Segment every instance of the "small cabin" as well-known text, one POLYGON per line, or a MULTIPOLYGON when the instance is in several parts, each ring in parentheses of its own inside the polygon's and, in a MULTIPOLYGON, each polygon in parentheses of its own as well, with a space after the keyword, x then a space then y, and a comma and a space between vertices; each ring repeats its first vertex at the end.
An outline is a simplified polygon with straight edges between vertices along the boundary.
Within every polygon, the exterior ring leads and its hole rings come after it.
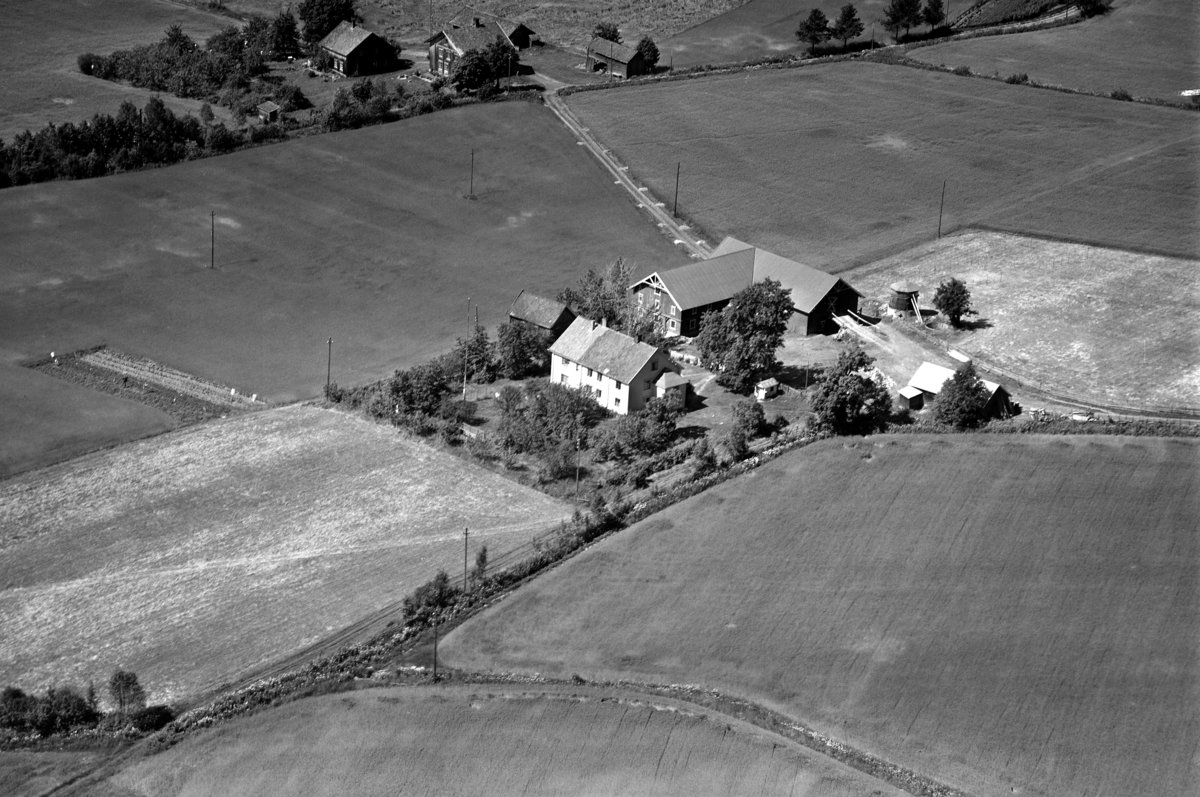
POLYGON ((257 105, 257 112, 260 119, 264 124, 277 122, 279 118, 281 107, 272 101, 267 101, 257 105))
POLYGON ((774 378, 768 378, 757 383, 755 387, 755 399, 761 402, 775 397, 782 393, 782 385, 774 378))

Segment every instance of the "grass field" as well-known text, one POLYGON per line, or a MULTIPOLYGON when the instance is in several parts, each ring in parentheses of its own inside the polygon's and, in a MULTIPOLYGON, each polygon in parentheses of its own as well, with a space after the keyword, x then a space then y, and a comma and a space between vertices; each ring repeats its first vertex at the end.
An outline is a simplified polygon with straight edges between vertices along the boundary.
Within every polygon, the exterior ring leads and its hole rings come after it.
POLYGON ((977 224, 1194 257, 1200 254, 1196 160, 1200 155, 1200 119, 1191 113, 878 64, 846 63, 797 69, 765 71, 573 95, 569 102, 580 119, 660 197, 673 195, 677 162, 682 164, 679 208, 715 235, 730 234, 809 264, 839 271, 935 238, 943 180, 947 182, 944 227, 948 230, 977 224))
MULTIPOLYGON (((325 383, 328 337, 334 337, 332 378, 343 385, 367 382, 446 350, 467 330, 467 297, 479 306, 479 321, 490 328, 504 320, 511 301, 523 287, 551 295, 618 256, 656 268, 685 262, 685 256, 645 218, 544 107, 518 102, 462 108, 359 131, 314 137, 150 171, 0 191, 0 235, 6 253, 0 266, 0 362, 102 344, 276 401, 316 395, 325 383), (216 270, 210 270, 210 209, 215 212, 216 270), (466 200, 474 148, 476 201, 466 200)), ((49 396, 47 406, 62 417, 70 411, 71 399, 49 396)), ((17 385, 0 379, 0 398, 18 394, 17 385)))
MULTIPOLYGON (((796 31, 815 7, 821 9, 830 21, 836 20, 845 0, 814 0, 799 4, 791 0, 750 0, 729 11, 679 33, 659 43, 664 65, 670 62, 677 68, 699 65, 747 61, 774 55, 788 54, 805 55, 809 46, 797 38, 796 31)), ((887 0, 865 0, 854 4, 866 29, 858 41, 871 40, 873 22, 876 41, 891 43, 891 39, 879 22, 888 4, 887 0)), ((830 42, 829 46, 841 46, 841 41, 830 42)))
MULTIPOLYGON (((98 113, 115 114, 121 102, 128 99, 141 108, 154 93, 85 76, 78 69, 76 58, 87 51, 102 54, 158 40, 169 25, 179 23, 194 40, 202 41, 234 20, 160 0, 48 0, 44 2, 6 3, 4 25, 0 27, 0 73, 5 77, 0 92, 0 138, 10 142, 18 131, 42 128, 49 122, 83 121, 98 113)), ((163 96, 164 101, 177 113, 198 112, 202 102, 163 96)), ((221 116, 228 116, 224 111, 214 108, 221 116)))
POLYGON ((496 797, 658 795, 727 795, 734 797, 789 794, 804 797, 903 794, 897 790, 753 726, 721 716, 704 716, 686 704, 585 687, 562 690, 485 685, 448 687, 375 689, 310 699, 222 725, 157 756, 138 761, 92 792, 98 797, 190 797, 194 795, 305 795, 486 794, 496 797))
POLYGON ((696 684, 758 699, 839 739, 982 797, 997 795, 1193 794, 1200 743, 1200 665, 1194 639, 1200 616, 1200 554, 1194 520, 1200 513, 1200 449, 1194 441, 1136 438, 904 436, 820 442, 665 511, 592 548, 457 629, 441 647, 446 661, 460 667, 696 684))
POLYGON ((1196 33, 1200 28, 1200 7, 1192 0, 1115 0, 1109 13, 1079 24, 1039 31, 951 42, 910 50, 909 56, 929 63, 970 67, 975 73, 1007 75, 1024 72, 1036 81, 1092 91, 1107 92, 1122 87, 1135 96, 1177 100, 1182 90, 1200 88, 1200 52, 1195 45, 1196 33))
POLYGON ((0 484, 0 683, 38 689, 55 684, 103 683, 116 667, 135 670, 155 701, 172 700, 216 686, 256 666, 288 655, 400 598, 443 567, 454 573, 462 564, 462 528, 470 526, 472 551, 486 543, 493 560, 569 514, 563 504, 377 425, 336 412, 297 406, 197 426, 85 457, 0 484))
POLYGON ((104 757, 104 752, 56 752, 4 751, 0 754, 0 792, 8 797, 41 797, 57 786, 72 780, 94 768, 104 757))
POLYGON ((870 298, 887 299, 890 283, 906 279, 922 287, 922 300, 927 306, 939 284, 953 276, 966 281, 978 316, 967 322, 983 322, 979 328, 964 332, 940 331, 956 347, 1053 390, 1107 404, 1200 407, 1200 332, 1195 325, 1194 309, 1200 302, 1199 262, 996 233, 970 232, 945 238, 846 275, 847 279, 870 298))

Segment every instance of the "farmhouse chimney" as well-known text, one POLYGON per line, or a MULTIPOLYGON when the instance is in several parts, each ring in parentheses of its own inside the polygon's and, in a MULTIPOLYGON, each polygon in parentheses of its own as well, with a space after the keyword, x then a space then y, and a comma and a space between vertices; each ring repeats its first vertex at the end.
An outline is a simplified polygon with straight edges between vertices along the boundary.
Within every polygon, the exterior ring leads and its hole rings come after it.
POLYGON ((600 322, 601 326, 607 328, 607 318, 603 317, 600 322))

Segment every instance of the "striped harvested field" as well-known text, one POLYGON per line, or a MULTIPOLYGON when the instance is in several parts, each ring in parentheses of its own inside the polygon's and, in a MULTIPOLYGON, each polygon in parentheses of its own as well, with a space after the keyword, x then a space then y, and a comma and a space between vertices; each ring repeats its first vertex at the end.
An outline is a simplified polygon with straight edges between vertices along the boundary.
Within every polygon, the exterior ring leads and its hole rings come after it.
POLYGON ((443 644, 444 659, 463 668, 694 684, 756 699, 839 740, 975 795, 1194 795, 1200 743, 1200 662, 1195 641, 1200 621, 1200 479, 1200 444, 1181 439, 961 435, 884 437, 819 442, 665 511, 593 547, 460 627, 443 644))
POLYGON ((191 738, 171 750, 136 762, 91 793, 98 797, 159 797, 317 795, 477 794, 498 797, 659 795, 665 797, 697 795, 831 797, 872 794, 889 797, 903 793, 765 731, 721 715, 707 715, 676 701, 588 687, 565 689, 495 685, 375 689, 309 699, 224 724, 191 738))
POLYGON ((135 670, 155 701, 179 700, 217 686, 255 668, 297 652, 401 598, 441 568, 461 573, 463 528, 470 526, 472 550, 485 543, 496 560, 570 514, 564 504, 378 425, 337 412, 295 405, 207 423, 76 459, 0 483, 0 682, 34 690, 57 684, 102 684, 117 667, 135 670))

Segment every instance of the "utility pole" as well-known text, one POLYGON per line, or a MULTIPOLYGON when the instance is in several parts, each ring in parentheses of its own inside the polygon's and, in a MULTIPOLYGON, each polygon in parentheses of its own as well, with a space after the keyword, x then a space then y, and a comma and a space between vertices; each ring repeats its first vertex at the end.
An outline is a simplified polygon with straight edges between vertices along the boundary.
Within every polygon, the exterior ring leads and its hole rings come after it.
POLYGON ((463 568, 464 574, 463 588, 464 596, 467 592, 468 586, 468 541, 469 531, 466 526, 464 529, 464 546, 463 559, 464 563, 463 568))
POLYGON ((438 625, 435 618, 434 625, 433 668, 433 679, 436 683, 438 679, 437 652, 438 646, 438 625))
POLYGON ((475 149, 472 147, 471 154, 471 164, 470 183, 469 192, 466 198, 473 200, 476 198, 473 191, 473 178, 475 149))
POLYGON ((578 506, 580 475, 580 428, 581 416, 577 413, 575 418, 576 432, 575 451, 576 455, 575 494, 575 502, 578 506))
POLYGON ((677 162, 677 171, 673 209, 673 215, 677 217, 678 199, 680 175, 681 162, 677 162))
POLYGON ((944 207, 944 202, 946 186, 946 182, 944 180, 941 198, 941 204, 939 210, 938 232, 937 236, 940 240, 942 231, 942 222, 944 207))
POLYGON ((471 300, 468 296, 467 331, 467 338, 463 341, 468 345, 464 345, 463 354, 464 363, 463 364, 463 385, 462 396, 464 401, 466 400, 467 382, 467 359, 469 341, 470 337, 470 324, 471 300))
POLYGON ((215 269, 215 211, 210 209, 210 269, 215 269))
POLYGON ((332 343, 332 337, 328 337, 327 371, 326 392, 327 395, 331 384, 331 365, 332 343))

